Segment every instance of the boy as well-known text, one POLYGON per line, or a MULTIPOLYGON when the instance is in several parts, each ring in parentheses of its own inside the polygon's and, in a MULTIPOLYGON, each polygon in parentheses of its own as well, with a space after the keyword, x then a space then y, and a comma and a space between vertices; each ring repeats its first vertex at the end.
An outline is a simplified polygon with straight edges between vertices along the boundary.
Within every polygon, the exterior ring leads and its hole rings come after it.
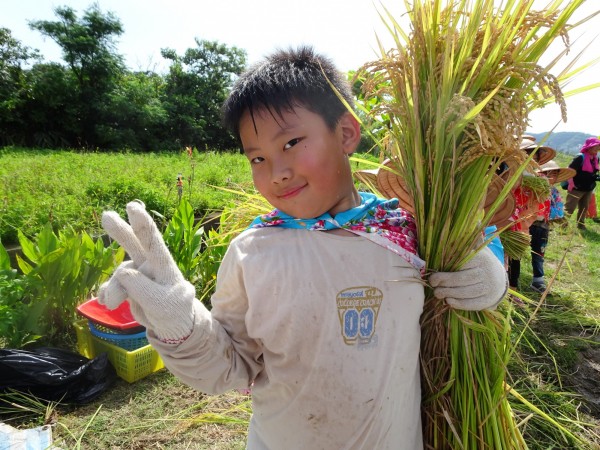
MULTIPOLYGON (((352 94, 346 81, 329 60, 313 53, 309 47, 296 50, 279 51, 238 78, 224 107, 224 121, 239 138, 251 166, 255 187, 277 210, 254 221, 250 228, 233 240, 221 264, 210 313, 194 296, 194 289, 183 278, 169 254, 153 221, 139 202, 127 205, 131 227, 114 213, 105 212, 102 225, 130 254, 132 261, 121 264, 99 293, 100 301, 113 308, 128 297, 135 318, 147 328, 148 337, 171 372, 191 386, 208 393, 221 393, 230 389, 252 388, 253 412, 247 440, 247 449, 422 449, 419 370, 420 320, 425 295, 420 271, 424 264, 416 254, 414 218, 392 202, 355 190, 348 158, 360 141, 360 127, 329 83, 352 105, 352 94)), ((504 296, 507 285, 503 267, 488 249, 483 249, 459 272, 434 274, 429 279, 436 295, 455 307, 470 309, 493 308, 504 296)))

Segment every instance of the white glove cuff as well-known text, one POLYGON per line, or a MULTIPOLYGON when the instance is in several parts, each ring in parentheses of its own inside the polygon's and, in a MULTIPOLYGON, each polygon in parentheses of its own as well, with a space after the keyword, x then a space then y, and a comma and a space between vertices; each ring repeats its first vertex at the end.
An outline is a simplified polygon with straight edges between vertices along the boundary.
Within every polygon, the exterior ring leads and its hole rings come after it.
MULTIPOLYGON (((191 335, 193 328, 193 323, 194 317, 193 308, 189 308, 189 312, 185 313, 181 310, 176 312, 166 313, 164 321, 157 324, 153 324, 149 327, 159 341, 171 344, 175 344, 183 342, 191 335), (178 320, 174 320, 174 318, 178 318, 178 320)), ((132 310, 138 309, 137 305, 132 303, 132 310)), ((135 316, 138 311, 132 311, 135 316)))

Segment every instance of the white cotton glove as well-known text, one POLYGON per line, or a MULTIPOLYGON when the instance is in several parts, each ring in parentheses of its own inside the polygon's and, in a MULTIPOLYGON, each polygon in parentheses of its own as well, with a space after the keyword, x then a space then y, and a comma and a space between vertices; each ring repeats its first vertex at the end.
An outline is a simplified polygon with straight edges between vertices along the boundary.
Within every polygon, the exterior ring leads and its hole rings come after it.
POLYGON ((461 269, 455 272, 438 272, 430 275, 429 282, 433 288, 433 292, 436 298, 445 300, 451 306, 456 309, 473 311, 487 309, 494 309, 505 296, 508 288, 507 272, 502 264, 489 248, 485 247, 481 250, 461 269))
POLYGON ((104 212, 102 216, 102 225, 105 231, 125 249, 132 260, 121 264, 115 271, 109 280, 100 287, 97 300, 111 309, 117 308, 126 298, 129 302, 133 316, 141 324, 154 332, 159 339, 165 342, 181 342, 190 335, 193 327, 193 303, 195 299, 195 288, 185 280, 172 257, 156 225, 141 202, 134 201, 126 205, 130 225, 122 219, 113 211, 104 212))

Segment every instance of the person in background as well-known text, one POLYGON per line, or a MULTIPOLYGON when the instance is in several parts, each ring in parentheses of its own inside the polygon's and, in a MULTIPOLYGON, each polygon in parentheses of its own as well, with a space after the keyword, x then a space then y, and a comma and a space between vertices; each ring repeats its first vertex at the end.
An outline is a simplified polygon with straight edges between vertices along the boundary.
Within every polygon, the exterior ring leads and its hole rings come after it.
POLYGON ((585 220, 592 194, 598 180, 599 165, 598 158, 598 152, 600 149, 600 139, 593 137, 587 138, 579 153, 568 166, 576 171, 575 176, 569 180, 567 197, 565 203, 565 212, 570 217, 577 208, 577 228, 581 230, 586 230, 585 220))
MULTIPOLYGON (((524 177, 535 177, 535 174, 524 172, 520 180, 515 186, 512 192, 515 202, 515 207, 511 219, 513 223, 510 229, 515 232, 528 233, 535 232, 535 250, 532 246, 532 256, 535 251, 537 256, 545 247, 544 230, 537 227, 531 228, 534 223, 539 220, 544 221, 549 205, 544 200, 540 202, 531 190, 524 184, 524 177)), ((556 155, 556 149, 538 144, 533 136, 523 135, 521 141, 520 148, 529 155, 533 154, 532 160, 541 166, 552 160, 556 155)), ((508 257, 506 263, 510 289, 517 292, 520 288, 521 260, 508 257)), ((539 292, 545 290, 545 283, 531 283, 530 288, 539 292)), ((543 267, 542 265, 541 280, 543 280, 543 267)))
POLYGON ((549 219, 550 223, 559 224, 564 224, 565 222, 564 202, 559 190, 553 185, 551 185, 550 204, 550 210, 549 219))
MULTIPOLYGON (((361 138, 360 125, 339 96, 349 105, 354 104, 350 85, 329 59, 315 53, 309 46, 295 50, 277 51, 246 71, 236 81, 224 106, 224 122, 239 140, 250 165, 255 188, 276 209, 259 217, 231 242, 220 266, 210 312, 195 296, 194 287, 182 277, 153 220, 142 205, 133 201, 127 205, 129 224, 112 211, 103 213, 102 227, 126 249, 132 260, 119 266, 99 291, 99 301, 112 309, 128 298, 135 319, 146 327, 148 339, 161 356, 167 368, 187 384, 206 393, 217 394, 233 389, 252 389, 252 412, 247 439, 247 450, 343 449, 422 450, 420 369, 420 318, 424 304, 424 263, 417 254, 416 226, 413 216, 398 206, 398 199, 386 200, 355 189, 349 157, 356 149, 361 138)), ((483 248, 458 272, 434 272, 426 280, 433 288, 433 293, 454 308, 477 310, 494 308, 505 296, 507 285, 504 267, 489 249, 483 248)))
MULTIPOLYGON (((515 202, 515 208, 512 215, 511 231, 526 233, 529 229, 531 225, 536 219, 538 206, 531 191, 520 184, 512 191, 515 202)), ((509 287, 514 291, 518 291, 520 287, 521 259, 507 257, 507 271, 509 282, 509 287)))
POLYGON ((531 244, 532 282, 529 288, 536 292, 543 293, 547 288, 544 277, 544 262, 545 252, 548 242, 550 222, 564 217, 562 198, 555 184, 572 177, 576 172, 572 169, 562 168, 553 160, 541 165, 538 175, 547 178, 550 188, 550 196, 545 200, 538 203, 538 211, 535 220, 529 227, 529 233, 531 237, 531 244))

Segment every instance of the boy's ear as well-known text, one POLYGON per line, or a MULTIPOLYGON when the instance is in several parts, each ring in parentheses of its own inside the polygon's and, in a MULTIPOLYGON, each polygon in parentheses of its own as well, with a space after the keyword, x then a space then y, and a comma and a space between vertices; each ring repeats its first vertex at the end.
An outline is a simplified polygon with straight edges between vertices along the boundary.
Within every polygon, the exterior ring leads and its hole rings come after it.
POLYGON ((345 154, 353 154, 359 144, 360 143, 361 135, 360 125, 356 118, 349 112, 345 112, 341 118, 338 125, 341 132, 343 149, 345 154))

